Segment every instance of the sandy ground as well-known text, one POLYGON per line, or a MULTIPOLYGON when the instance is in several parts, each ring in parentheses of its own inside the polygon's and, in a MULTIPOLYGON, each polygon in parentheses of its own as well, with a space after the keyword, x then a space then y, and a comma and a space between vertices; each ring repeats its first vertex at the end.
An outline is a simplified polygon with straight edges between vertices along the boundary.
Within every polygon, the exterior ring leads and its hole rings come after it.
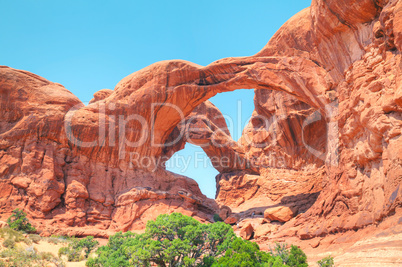
MULTIPOLYGON (((33 244, 34 247, 40 252, 49 252, 53 254, 53 255, 57 257, 58 256, 58 252, 61 247, 67 246, 67 243, 61 243, 57 244, 51 243, 44 241, 40 241, 39 244, 33 244)), ((67 260, 65 258, 64 261, 66 263, 66 267, 85 266, 85 262, 87 261, 75 262, 67 262, 67 260)))
POLYGON ((64 243, 55 244, 44 241, 41 241, 37 244, 33 243, 34 249, 35 247, 38 251, 39 252, 49 252, 53 254, 53 255, 57 257, 58 256, 58 252, 60 248, 66 246, 66 244, 64 243))
MULTIPOLYGON (((52 253, 55 257, 58 257, 58 252, 61 247, 64 247, 68 245, 68 243, 60 243, 56 244, 42 240, 37 244, 33 242, 31 246, 32 246, 37 249, 38 252, 48 252, 52 253)), ((62 258, 66 265, 66 267, 81 267, 85 266, 86 260, 78 262, 68 262, 66 258, 62 258)), ((99 246, 102 246, 107 244, 109 239, 105 239, 97 238, 95 239, 99 242, 99 246)), ((22 242, 18 243, 20 246, 27 247, 28 245, 22 242)), ((0 250, 4 249, 1 245, 4 240, 0 238, 0 250)))

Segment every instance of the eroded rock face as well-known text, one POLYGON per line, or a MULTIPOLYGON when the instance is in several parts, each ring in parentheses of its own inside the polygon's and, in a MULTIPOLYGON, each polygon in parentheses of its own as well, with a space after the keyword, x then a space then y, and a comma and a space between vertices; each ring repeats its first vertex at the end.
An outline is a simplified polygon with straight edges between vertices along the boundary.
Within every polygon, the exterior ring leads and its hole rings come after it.
POLYGON ((245 148, 233 140, 227 127, 225 119, 221 112, 210 101, 205 101, 196 107, 183 121, 179 123, 168 138, 168 144, 174 140, 178 140, 174 146, 166 146, 164 151, 167 156, 171 156, 175 152, 184 148, 185 143, 191 143, 200 146, 209 157, 213 166, 220 172, 226 172, 238 170, 247 170, 251 172, 256 172, 257 168, 251 166, 249 160, 245 154, 245 148))
POLYGON ((14 207, 24 208, 44 233, 92 234, 104 236, 113 231, 143 229, 146 221, 162 213, 179 211, 203 221, 212 220, 212 215, 219 212, 218 206, 228 206, 234 214, 226 214, 229 218, 260 217, 266 209, 280 204, 292 208, 295 217, 274 231, 260 230, 267 235, 262 239, 292 237, 309 239, 341 231, 354 230, 379 222, 388 216, 399 216, 402 199, 401 130, 402 89, 401 82, 402 1, 332 1, 314 0, 311 7, 298 13, 285 24, 259 53, 249 57, 221 59, 205 67, 179 60, 158 62, 125 78, 112 90, 104 89, 94 94, 94 98, 87 107, 62 86, 30 73, 5 67, 0 67, 0 197, 1 217, 7 217, 14 207), (214 165, 221 172, 217 178, 218 192, 216 202, 203 196, 194 180, 165 171, 163 165, 175 152, 183 148, 187 141, 201 146, 210 158, 229 159, 214 165), (256 90, 255 109, 252 119, 238 142, 233 141, 218 109, 206 100, 216 94, 243 88, 256 90))
MULTIPOLYGON (((85 105, 61 85, 53 83, 33 74, 1 66, 0 71, 1 114, 0 165, 0 201, 2 217, 6 218, 15 207, 23 208, 45 234, 57 233, 61 234, 106 236, 112 231, 143 229, 147 220, 152 219, 159 214, 177 211, 197 218, 201 221, 208 221, 217 208, 215 202, 206 198, 200 191, 196 182, 190 178, 170 173, 159 167, 152 172, 131 167, 129 162, 121 162, 120 166, 102 162, 102 156, 95 154, 90 158, 78 152, 82 147, 74 145, 67 129, 70 125, 65 120, 66 114, 74 107, 81 108, 85 105)), ((99 123, 99 118, 92 117, 94 123, 99 123)))
POLYGON ((264 208, 285 204, 298 209, 298 216, 280 227, 277 233, 271 234, 272 238, 290 237, 296 235, 303 240, 319 236, 360 228, 380 222, 387 216, 396 216, 402 200, 400 186, 402 179, 400 170, 401 132, 400 76, 401 72, 400 42, 394 37, 399 35, 400 1, 355 1, 347 4, 336 1, 313 1, 312 6, 291 18, 256 56, 299 56, 309 58, 326 70, 326 75, 331 78, 331 85, 321 96, 325 95, 331 103, 324 108, 326 112, 317 113, 315 107, 299 98, 294 98, 282 92, 256 90, 254 114, 240 141, 247 157, 268 159, 266 164, 259 166, 257 175, 248 172, 224 173, 217 176, 218 188, 217 202, 246 217, 253 211, 261 213, 264 208), (280 169, 276 176, 277 182, 267 185, 272 178, 268 174, 280 169), (274 194, 277 189, 283 194, 274 194))

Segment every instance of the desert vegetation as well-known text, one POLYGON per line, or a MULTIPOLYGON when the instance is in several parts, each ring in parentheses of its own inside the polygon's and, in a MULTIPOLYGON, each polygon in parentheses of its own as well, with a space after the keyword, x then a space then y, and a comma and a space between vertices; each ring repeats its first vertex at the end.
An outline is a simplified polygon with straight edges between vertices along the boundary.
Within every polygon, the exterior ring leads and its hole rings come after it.
POLYGON ((99 244, 98 241, 94 240, 94 236, 88 236, 88 237, 81 239, 71 239, 67 246, 65 247, 61 247, 59 250, 59 254, 58 252, 59 257, 66 256, 68 261, 74 262, 81 261, 88 258, 90 254, 93 250, 99 244))
MULTIPOLYGON (((0 238, 2 241, 0 248, 0 267, 45 266, 65 266, 62 260, 49 252, 39 251, 33 246, 43 240, 48 240, 32 233, 30 236, 22 231, 18 231, 11 227, 5 227, 0 229, 0 238)), ((34 228, 27 227, 29 228, 22 228, 30 231, 34 228)), ((25 219, 25 216, 21 217, 25 219)))
POLYGON ((22 210, 18 209, 14 209, 11 216, 8 218, 7 222, 10 228, 15 230, 17 231, 21 231, 25 233, 32 233, 36 232, 36 229, 31 225, 26 217, 26 213, 22 210))
POLYGON ((137 234, 130 232, 124 233, 120 232, 110 237, 107 245, 97 249, 97 257, 88 259, 86 265, 90 267, 119 266, 187 266, 215 266, 251 267, 288 266, 307 266, 307 258, 303 251, 295 246, 288 249, 286 245, 278 244, 270 253, 261 251, 256 243, 245 240, 235 236, 231 226, 219 221, 211 224, 202 224, 193 218, 177 213, 169 215, 159 215, 155 221, 148 221, 144 234, 137 234))
MULTIPOLYGON (((261 251, 256 243, 237 237, 230 225, 218 220, 214 223, 208 224, 202 224, 193 218, 180 213, 164 214, 158 216, 155 221, 151 220, 147 223, 145 233, 139 234, 128 232, 119 232, 109 238, 107 245, 98 247, 100 243, 91 236, 80 238, 58 236, 42 237, 34 233, 35 229, 29 222, 24 212, 20 210, 14 210, 8 221, 9 227, 0 228, 0 236, 2 243, 0 250, 0 267, 47 266, 66 266, 66 262, 73 262, 86 261, 86 266, 91 267, 157 266, 216 267, 230 266, 235 267, 255 267, 308 266, 306 254, 297 246, 278 243, 268 252, 261 251), (34 245, 43 242, 59 247, 57 256, 47 251, 39 251, 34 245)), ((327 257, 316 263, 320 266, 330 267, 334 265, 333 257, 327 257)))
POLYGON ((4 227, 0 229, 0 267, 14 267, 37 266, 53 266, 60 267, 65 266, 64 261, 50 252, 46 251, 40 251, 34 246, 42 241, 53 245, 58 244, 60 245, 68 242, 67 238, 54 236, 50 237, 42 237, 34 233, 37 231, 30 223, 26 217, 26 213, 19 209, 15 209, 7 221, 8 227, 4 227))

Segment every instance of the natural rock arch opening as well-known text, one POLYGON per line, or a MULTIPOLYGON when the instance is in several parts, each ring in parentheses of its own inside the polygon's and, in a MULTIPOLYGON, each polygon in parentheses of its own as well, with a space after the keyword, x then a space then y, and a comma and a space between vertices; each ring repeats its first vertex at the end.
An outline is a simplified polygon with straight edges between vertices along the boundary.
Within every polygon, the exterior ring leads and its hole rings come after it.
POLYGON ((243 132, 250 120, 255 109, 254 101, 255 97, 255 89, 239 89, 229 92, 219 93, 213 97, 208 100, 219 109, 223 116, 226 122, 227 127, 231 136, 233 140, 237 142, 242 137, 243 132))
POLYGON ((254 168, 223 171, 217 177, 217 194, 216 201, 221 206, 228 206, 241 218, 250 217, 254 214, 261 216, 266 209, 279 206, 288 206, 292 208, 294 216, 301 213, 305 213, 316 201, 323 187, 322 179, 324 171, 327 142, 327 121, 317 110, 306 103, 285 92, 262 89, 256 90, 255 107, 252 118, 244 130, 242 136, 238 142, 239 150, 245 151, 245 158, 250 159, 251 164, 254 168), (318 154, 311 153, 313 147, 318 154))
MULTIPOLYGON (((233 145, 241 137, 242 133, 252 116, 254 109, 254 91, 238 89, 232 92, 219 93, 214 97, 203 103, 193 111, 179 127, 172 132, 177 133, 182 130, 183 139, 179 140, 180 144, 171 144, 174 153, 166 163, 166 169, 175 173, 187 176, 197 181, 202 192, 206 194, 209 198, 215 198, 216 192, 216 187, 215 176, 220 173, 214 168, 211 158, 216 165, 218 156, 225 157, 224 152, 216 154, 217 149, 212 147, 219 146, 229 146, 233 145), (224 135, 218 132, 223 131, 224 135)), ((166 153, 170 155, 171 151, 166 153)), ((170 140, 175 139, 173 136, 170 140)))
MULTIPOLYGON (((299 209, 303 212, 315 202, 321 187, 314 185, 320 181, 308 182, 310 175, 303 172, 303 168, 308 165, 316 169, 321 168, 324 164, 323 158, 318 157, 309 151, 309 146, 325 154, 327 137, 326 120, 316 109, 285 92, 281 92, 265 89, 255 90, 254 107, 251 118, 243 130, 241 138, 236 142, 232 139, 225 121, 219 109, 207 101, 195 108, 177 128, 172 133, 184 132, 182 141, 183 143, 174 147, 180 151, 186 142, 200 146, 214 163, 214 167, 220 172, 216 179, 217 199, 221 204, 235 207, 259 194, 260 185, 250 187, 249 183, 255 184, 255 180, 267 178, 265 172, 269 169, 277 169, 280 175, 288 175, 289 170, 293 170, 291 181, 297 183, 294 174, 305 177, 304 181, 288 192, 285 201, 292 202, 301 200, 310 203, 299 209), (236 188, 235 184, 242 180, 246 183, 243 196, 230 196, 229 191, 225 193, 225 188, 236 188), (303 190, 307 184, 315 186, 314 192, 303 190), (230 203, 231 199, 236 199, 236 203, 230 203)), ((271 190, 264 185, 260 191, 271 190)), ((242 191, 241 187, 237 190, 237 194, 242 191)), ((194 178, 191 174, 186 176, 194 178)), ((219 93, 224 96, 227 93, 219 93)), ((275 194, 275 190, 269 193, 275 194)), ((261 201, 265 205, 267 201, 261 201)))
POLYGON ((167 170, 177 174, 186 176, 196 181, 202 193, 209 198, 214 199, 216 194, 216 185, 215 178, 219 173, 212 165, 210 158, 207 155, 200 147, 187 143, 183 149, 177 152, 167 161, 165 165, 167 170))

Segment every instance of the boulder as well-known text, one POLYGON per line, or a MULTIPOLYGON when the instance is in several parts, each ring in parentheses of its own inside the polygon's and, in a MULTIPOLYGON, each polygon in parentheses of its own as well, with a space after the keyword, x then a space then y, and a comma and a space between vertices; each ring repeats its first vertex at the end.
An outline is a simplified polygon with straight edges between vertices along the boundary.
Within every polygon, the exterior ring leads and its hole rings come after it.
POLYGON ((251 223, 249 222, 248 222, 241 228, 240 233, 240 237, 242 237, 244 239, 249 240, 253 237, 254 233, 254 229, 251 223))
POLYGON ((230 207, 226 206, 221 206, 223 207, 220 207, 218 215, 219 215, 221 219, 226 220, 232 213, 232 209, 231 211, 230 207))
POLYGON ((309 243, 312 248, 317 248, 320 244, 320 238, 317 237, 317 238, 312 239, 309 243))
POLYGON ((267 223, 268 224, 263 224, 259 226, 255 229, 254 238, 258 238, 267 236, 270 232, 271 233, 274 227, 271 224, 267 223))
POLYGON ((266 209, 264 212, 264 218, 266 218, 272 221, 286 222, 293 218, 295 215, 295 210, 287 206, 277 206, 279 207, 274 207, 266 209))
POLYGON ((233 214, 231 214, 231 215, 224 220, 224 221, 226 224, 230 224, 232 225, 237 223, 239 219, 237 215, 233 214))

